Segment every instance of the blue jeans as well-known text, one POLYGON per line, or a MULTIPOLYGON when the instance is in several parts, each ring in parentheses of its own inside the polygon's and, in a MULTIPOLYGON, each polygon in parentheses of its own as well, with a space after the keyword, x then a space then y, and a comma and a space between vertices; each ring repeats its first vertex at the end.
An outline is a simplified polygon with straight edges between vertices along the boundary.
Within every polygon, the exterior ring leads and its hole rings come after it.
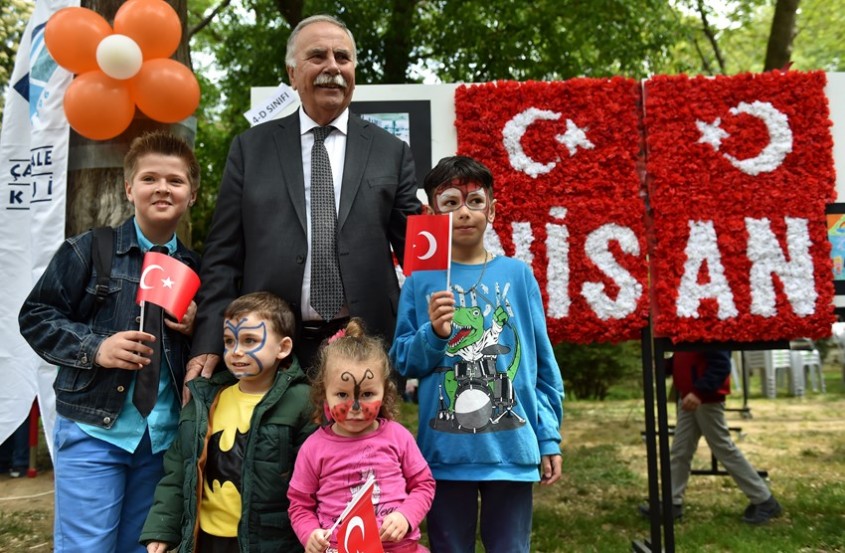
POLYGON ((59 553, 78 553, 84 551, 95 551, 99 553, 146 553, 146 548, 138 543, 142 528, 152 503, 156 485, 163 475, 163 452, 153 456, 148 432, 134 453, 130 453, 104 441, 90 436, 71 420, 58 416, 54 431, 55 475, 55 501, 54 552, 59 553))
POLYGON ((434 501, 427 517, 427 529, 432 553, 474 553, 476 533, 479 494, 481 499, 480 520, 481 540, 487 553, 529 553, 532 522, 533 498, 532 482, 491 481, 453 481, 437 480, 434 501))

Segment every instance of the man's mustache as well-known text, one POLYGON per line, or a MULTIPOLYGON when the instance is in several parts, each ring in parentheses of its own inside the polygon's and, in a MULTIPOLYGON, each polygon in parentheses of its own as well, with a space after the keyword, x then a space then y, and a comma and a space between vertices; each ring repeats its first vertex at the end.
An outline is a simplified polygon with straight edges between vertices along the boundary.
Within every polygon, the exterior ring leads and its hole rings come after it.
POLYGON ((344 77, 340 74, 332 75, 325 73, 321 73, 314 81, 314 86, 321 86, 332 85, 340 87, 346 89, 348 86, 347 82, 344 77))

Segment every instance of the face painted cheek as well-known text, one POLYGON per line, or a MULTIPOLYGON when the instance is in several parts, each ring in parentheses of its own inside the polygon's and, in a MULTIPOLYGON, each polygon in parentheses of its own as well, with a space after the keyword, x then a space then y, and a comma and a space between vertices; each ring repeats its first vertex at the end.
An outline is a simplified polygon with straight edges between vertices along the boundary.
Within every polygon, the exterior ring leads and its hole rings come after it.
POLYGON ((381 401, 374 401, 372 402, 360 403, 361 409, 363 416, 366 421, 372 421, 376 419, 379 413, 382 403, 381 401))
POLYGON ((330 410, 333 419, 338 422, 345 422, 352 405, 353 401, 351 399, 342 403, 332 406, 330 410))

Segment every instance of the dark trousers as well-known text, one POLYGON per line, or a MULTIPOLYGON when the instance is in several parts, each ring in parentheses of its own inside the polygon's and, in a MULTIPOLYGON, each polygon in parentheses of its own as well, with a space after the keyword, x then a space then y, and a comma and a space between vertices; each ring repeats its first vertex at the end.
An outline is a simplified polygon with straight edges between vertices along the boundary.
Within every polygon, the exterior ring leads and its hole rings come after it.
POLYGON ((29 465, 29 454, 30 450, 29 443, 30 419, 28 416, 8 439, 0 445, 0 471, 5 472, 11 469, 16 469, 25 473, 29 465))
POLYGON ((304 321, 300 326, 298 339, 294 341, 294 351, 303 369, 311 381, 315 377, 319 361, 319 353, 321 345, 329 338, 345 327, 350 318, 346 317, 323 322, 304 321))
POLYGON ((197 539, 196 553, 239 553, 238 540, 232 537, 221 537, 208 534, 200 529, 197 539))
POLYGON ((476 528, 480 526, 481 539, 487 553, 529 553, 532 522, 533 498, 532 482, 491 481, 452 481, 438 480, 432 506, 427 517, 427 529, 432 553, 475 553, 476 528), (479 496, 481 501, 479 526, 476 514, 479 510, 479 496))

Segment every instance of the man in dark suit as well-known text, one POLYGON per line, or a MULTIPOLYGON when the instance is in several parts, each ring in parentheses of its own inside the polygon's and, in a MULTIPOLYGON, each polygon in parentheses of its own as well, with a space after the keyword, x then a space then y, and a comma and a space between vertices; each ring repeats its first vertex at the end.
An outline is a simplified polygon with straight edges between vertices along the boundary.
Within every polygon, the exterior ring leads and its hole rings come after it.
POLYGON ((244 293, 266 289, 286 299, 300 317, 294 349, 304 367, 310 368, 320 342, 344 326, 350 315, 363 318, 370 332, 392 340, 399 289, 389 246, 401 260, 404 252, 406 217, 420 211, 412 154, 406 143, 348 111, 354 88, 356 57, 354 38, 342 22, 330 16, 320 15, 305 19, 292 31, 287 45, 286 64, 292 87, 298 91, 302 107, 290 116, 256 126, 236 137, 231 145, 202 264, 201 281, 189 376, 210 375, 219 361, 222 344, 222 312, 230 301, 244 293), (315 206, 319 200, 325 206, 326 195, 315 195, 314 175, 329 173, 313 164, 327 155, 331 168, 325 190, 330 204, 333 187, 336 219, 328 222, 315 206), (339 273, 339 282, 329 290, 340 290, 336 308, 317 308, 323 303, 312 295, 326 274, 339 273), (318 140, 322 140, 326 149, 315 155, 318 140), (316 127, 325 127, 325 139, 316 127), (336 224, 336 232, 323 232, 336 224))

